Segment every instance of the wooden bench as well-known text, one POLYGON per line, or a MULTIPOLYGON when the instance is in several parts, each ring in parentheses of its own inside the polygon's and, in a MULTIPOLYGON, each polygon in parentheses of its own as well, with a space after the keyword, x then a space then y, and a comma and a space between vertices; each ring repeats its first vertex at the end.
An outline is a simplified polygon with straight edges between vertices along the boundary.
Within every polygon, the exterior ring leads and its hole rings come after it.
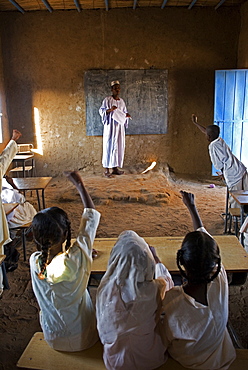
MULTIPOLYGON (((103 348, 100 342, 98 342, 92 347, 84 351, 78 352, 62 352, 56 351, 49 347, 49 345, 45 342, 44 337, 42 332, 36 332, 34 335, 17 363, 17 367, 29 369, 46 370, 66 370, 70 369, 77 370, 106 370, 102 358, 103 348)), ((248 350, 237 350, 237 357, 229 369, 232 370, 247 370, 248 366, 248 350)), ((158 368, 158 370, 184 370, 186 369, 170 357, 165 364, 158 368)))

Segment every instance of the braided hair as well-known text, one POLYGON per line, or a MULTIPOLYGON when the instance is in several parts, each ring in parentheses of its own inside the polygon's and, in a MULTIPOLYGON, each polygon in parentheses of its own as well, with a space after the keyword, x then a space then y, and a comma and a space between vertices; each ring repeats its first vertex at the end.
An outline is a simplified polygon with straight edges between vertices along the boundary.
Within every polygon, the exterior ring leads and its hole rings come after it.
POLYGON ((205 232, 198 231, 194 231, 187 234, 183 240, 181 249, 177 253, 177 265, 179 269, 182 276, 187 279, 189 283, 193 284, 197 284, 208 283, 216 278, 220 271, 221 267, 221 258, 219 252, 219 248, 215 240, 205 232), (184 268, 183 270, 182 265, 184 268))
POLYGON ((65 250, 69 249, 71 242, 71 226, 66 212, 60 208, 56 207, 52 207, 41 211, 36 214, 33 219, 32 223, 33 237, 38 249, 42 252, 40 259, 40 272, 38 276, 41 280, 45 279, 45 272, 50 251, 51 247, 56 244, 61 243, 65 240, 66 235, 66 243, 65 250))

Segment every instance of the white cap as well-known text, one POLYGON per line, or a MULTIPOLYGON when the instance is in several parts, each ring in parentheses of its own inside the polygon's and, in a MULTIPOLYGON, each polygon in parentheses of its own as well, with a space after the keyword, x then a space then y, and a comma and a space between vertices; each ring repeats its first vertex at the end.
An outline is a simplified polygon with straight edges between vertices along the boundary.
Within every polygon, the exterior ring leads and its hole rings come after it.
POLYGON ((111 83, 111 87, 115 85, 120 85, 120 83, 117 79, 116 81, 112 81, 111 83))

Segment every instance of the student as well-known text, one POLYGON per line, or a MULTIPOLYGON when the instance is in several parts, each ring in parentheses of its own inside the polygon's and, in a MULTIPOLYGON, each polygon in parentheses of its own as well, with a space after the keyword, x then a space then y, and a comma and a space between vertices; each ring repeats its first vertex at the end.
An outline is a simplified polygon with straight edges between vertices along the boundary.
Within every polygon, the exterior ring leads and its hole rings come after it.
POLYGON ((40 315, 40 321, 45 339, 50 346, 56 350, 63 351, 80 351, 92 346, 98 339, 96 324, 95 311, 87 287, 92 265, 92 247, 101 214, 94 209, 94 205, 88 193, 78 172, 65 172, 68 178, 75 186, 81 197, 84 209, 76 242, 71 247, 71 233, 70 222, 65 212, 56 206, 38 212, 32 222, 34 239, 39 251, 32 254, 30 258, 31 277, 33 290, 41 310, 40 315), (62 246, 66 239, 66 244, 64 250, 62 246))
MULTIPOLYGON (((8 144, 0 155, 0 188, 2 192, 2 179, 11 163, 13 159, 17 152, 17 145, 16 141, 20 138, 22 134, 18 130, 14 129, 12 133, 12 137, 8 144)), ((2 205, 1 196, 0 198, 0 225, 1 223, 0 232, 0 254, 4 254, 4 245, 12 241, 11 240, 9 234, 9 230, 6 218, 5 212, 2 205)), ((3 273, 2 266, 0 266, 0 295, 1 297, 4 288, 3 283, 3 273)))
POLYGON ((120 81, 112 81, 111 86, 112 96, 109 96, 104 99, 100 108, 99 113, 102 119, 103 127, 103 149, 102 164, 105 169, 104 175, 107 177, 112 177, 112 175, 122 175, 124 172, 118 169, 118 167, 122 168, 123 166, 125 147, 125 129, 128 125, 128 118, 132 117, 128 113, 125 103, 123 99, 119 97, 120 91, 120 81), (112 168, 112 174, 110 172, 110 168, 112 168))
POLYGON ((177 264, 181 274, 186 281, 184 285, 174 287, 166 293, 165 298, 163 303, 164 313, 163 331, 164 343, 170 355, 182 365, 187 368, 200 369, 227 369, 235 358, 235 350, 227 330, 228 312, 228 283, 226 273, 221 263, 221 259, 218 246, 214 239, 208 234, 204 228, 196 207, 194 201, 194 195, 182 191, 183 201, 190 213, 195 231, 187 234, 183 241, 181 248, 177 253, 177 264))
MULTIPOLYGON (((24 195, 20 193, 13 181, 13 179, 6 175, 5 175, 2 182, 2 191, 1 196, 3 204, 16 204, 16 206, 11 212, 6 215, 8 223, 9 228, 16 228, 26 224, 32 222, 33 218, 37 212, 33 206, 33 205, 26 201, 24 195)), ((11 235, 12 239, 14 236, 11 235)))
POLYGON ((144 370, 153 369, 165 363, 165 348, 162 343, 160 332, 160 322, 161 304, 165 291, 173 287, 173 282, 168 271, 159 259, 154 248, 148 246, 144 239, 140 237, 133 231, 124 231, 119 237, 111 252, 107 270, 101 281, 97 292, 96 301, 97 326, 101 342, 104 346, 104 363, 108 370, 127 369, 131 370, 135 369, 144 370))
MULTIPOLYGON (((236 190, 248 190, 248 175, 247 170, 244 164, 235 157, 228 146, 223 139, 219 136, 220 130, 217 125, 211 125, 206 127, 206 128, 199 124, 198 124, 196 115, 192 114, 192 121, 206 136, 208 141, 210 142, 209 147, 209 153, 211 161, 215 168, 222 172, 229 191, 236 190)), ((240 207, 236 201, 231 197, 229 201, 232 208, 238 208, 240 207)))

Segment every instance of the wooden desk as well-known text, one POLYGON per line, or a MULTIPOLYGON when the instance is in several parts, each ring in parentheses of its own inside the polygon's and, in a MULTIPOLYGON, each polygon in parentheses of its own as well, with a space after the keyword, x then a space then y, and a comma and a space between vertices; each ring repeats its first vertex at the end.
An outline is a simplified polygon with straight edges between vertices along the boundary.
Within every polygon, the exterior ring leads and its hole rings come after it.
MULTIPOLYGON (((245 217, 244 207, 247 205, 248 207, 248 191, 243 191, 239 190, 237 191, 231 191, 230 194, 240 206, 240 224, 242 225, 244 221, 245 217)), ((242 233, 241 238, 241 242, 244 247, 244 238, 242 233)))
MULTIPOLYGON (((248 255, 238 240, 236 236, 232 235, 219 235, 214 237, 219 246, 221 254, 222 262, 227 272, 248 272, 248 255)), ((176 256, 177 250, 181 248, 181 244, 184 237, 144 237, 147 243, 156 248, 157 253, 160 258, 162 263, 166 266, 171 273, 178 273, 179 271, 176 264, 176 256)), ((93 260, 92 273, 104 273, 106 270, 111 250, 116 242, 117 238, 111 238, 107 239, 103 238, 96 238, 93 246, 98 252, 98 257, 93 260)))
POLYGON ((38 204, 39 210, 41 210, 41 206, 39 194, 39 190, 41 190, 42 198, 42 202, 43 210, 45 207, 45 200, 44 193, 45 189, 49 183, 52 179, 52 177, 28 177, 26 178, 13 178, 14 183, 20 191, 35 190, 37 195, 38 204))
MULTIPOLYGON (((31 161, 32 173, 33 175, 34 163, 34 154, 28 154, 24 155, 18 154, 13 158, 12 162, 13 162, 18 166, 18 163, 22 168, 23 178, 25 177, 26 163, 26 162, 31 161)), ((11 172, 18 171, 19 169, 17 166, 10 171, 11 172)))

